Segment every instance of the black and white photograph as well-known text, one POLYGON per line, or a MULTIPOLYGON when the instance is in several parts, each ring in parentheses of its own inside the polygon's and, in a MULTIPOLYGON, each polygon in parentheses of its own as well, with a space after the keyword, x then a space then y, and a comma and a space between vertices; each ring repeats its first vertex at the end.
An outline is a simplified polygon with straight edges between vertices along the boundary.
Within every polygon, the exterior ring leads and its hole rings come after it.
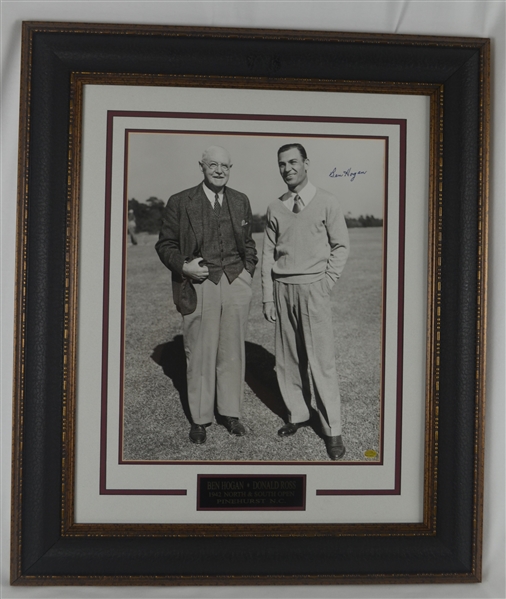
POLYGON ((381 356, 383 289, 386 140, 372 137, 227 135, 136 131, 128 133, 126 298, 122 457, 125 462, 142 460, 351 461, 379 461, 381 451, 381 356), (304 208, 297 214, 299 201, 304 208))

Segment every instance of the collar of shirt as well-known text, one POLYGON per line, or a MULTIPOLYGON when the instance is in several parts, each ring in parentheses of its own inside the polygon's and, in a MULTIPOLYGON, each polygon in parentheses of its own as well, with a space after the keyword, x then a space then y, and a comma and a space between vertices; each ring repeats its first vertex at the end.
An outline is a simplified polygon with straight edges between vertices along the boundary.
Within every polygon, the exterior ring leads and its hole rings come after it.
MULTIPOLYGON (((215 200, 215 192, 214 192, 208 188, 204 183, 203 185, 203 189, 212 206, 214 206, 215 200)), ((218 200, 220 204, 221 207, 223 203, 224 190, 218 192, 218 200)))
POLYGON ((295 201, 296 194, 298 195, 302 201, 301 210, 303 210, 310 202, 316 194, 316 188, 310 181, 298 192, 290 192, 290 195, 283 200, 287 208, 292 212, 295 201))

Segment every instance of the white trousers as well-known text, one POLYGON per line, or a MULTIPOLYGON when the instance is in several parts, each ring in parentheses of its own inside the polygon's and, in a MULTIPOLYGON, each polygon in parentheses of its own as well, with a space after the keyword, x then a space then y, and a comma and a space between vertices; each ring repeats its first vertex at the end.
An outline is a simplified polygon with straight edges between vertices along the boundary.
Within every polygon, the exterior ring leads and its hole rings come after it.
POLYGON ((244 388, 245 364, 245 340, 248 316, 252 293, 251 284, 253 277, 244 269, 237 278, 230 284, 224 273, 217 285, 208 280, 195 285, 197 296, 197 307, 194 313, 183 317, 183 330, 187 367, 188 400, 193 422, 197 424, 206 424, 213 421, 215 400, 216 399, 218 413, 223 416, 240 417, 244 388))
POLYGON ((335 358, 334 338, 329 285, 325 277, 319 281, 303 285, 283 283, 275 280, 274 287, 275 304, 277 312, 275 345, 277 378, 282 396, 287 408, 290 422, 299 423, 308 420, 310 416, 309 408, 311 401, 308 367, 311 375, 315 396, 316 408, 319 414, 323 432, 327 436, 341 436, 341 411, 339 386, 335 358))

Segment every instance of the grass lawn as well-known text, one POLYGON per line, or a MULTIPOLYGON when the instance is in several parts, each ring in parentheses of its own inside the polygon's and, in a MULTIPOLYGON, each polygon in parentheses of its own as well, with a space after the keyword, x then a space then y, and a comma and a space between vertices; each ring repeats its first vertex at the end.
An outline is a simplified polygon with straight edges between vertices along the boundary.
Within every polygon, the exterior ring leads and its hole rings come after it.
MULTIPOLYGON (((186 396, 185 363, 182 340, 182 321, 173 304, 169 271, 160 262, 154 248, 157 236, 140 234, 137 245, 128 247, 124 407, 124 441, 123 456, 125 460, 166 460, 329 461, 324 443, 319 436, 318 422, 300 430, 293 437, 282 439, 277 436, 277 430, 283 423, 284 405, 278 391, 274 368, 274 326, 263 319, 259 270, 254 277, 247 343, 247 359, 246 386, 242 419, 248 435, 239 438, 231 437, 223 426, 215 424, 208 428, 207 443, 199 446, 192 444, 188 437, 190 424, 186 396)), ((376 461, 378 457, 366 458, 363 453, 368 450, 379 451, 380 412, 380 362, 382 269, 382 228, 350 229, 351 254, 341 279, 333 290, 333 323, 342 401, 343 437, 347 450, 345 461, 376 461)), ((255 234, 257 249, 261 254, 262 234, 255 234)))

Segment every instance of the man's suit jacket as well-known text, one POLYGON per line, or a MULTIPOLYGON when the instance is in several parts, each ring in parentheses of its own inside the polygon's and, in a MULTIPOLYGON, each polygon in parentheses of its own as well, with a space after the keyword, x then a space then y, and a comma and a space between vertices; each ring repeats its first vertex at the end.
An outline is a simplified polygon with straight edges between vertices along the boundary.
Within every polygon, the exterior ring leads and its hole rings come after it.
MULTIPOLYGON (((203 240, 203 212, 204 202, 209 202, 201 183, 197 186, 183 191, 170 197, 162 214, 162 225, 158 241, 155 247, 161 260, 172 273, 172 283, 174 303, 180 312, 185 313, 185 295, 188 291, 182 270, 184 262, 200 256, 203 240)), ((250 204, 246 195, 231 188, 226 187, 224 192, 230 212, 233 229, 238 251, 244 263, 245 269, 253 276, 256 264, 258 260, 254 242, 251 235, 252 225, 252 217, 250 204)))

